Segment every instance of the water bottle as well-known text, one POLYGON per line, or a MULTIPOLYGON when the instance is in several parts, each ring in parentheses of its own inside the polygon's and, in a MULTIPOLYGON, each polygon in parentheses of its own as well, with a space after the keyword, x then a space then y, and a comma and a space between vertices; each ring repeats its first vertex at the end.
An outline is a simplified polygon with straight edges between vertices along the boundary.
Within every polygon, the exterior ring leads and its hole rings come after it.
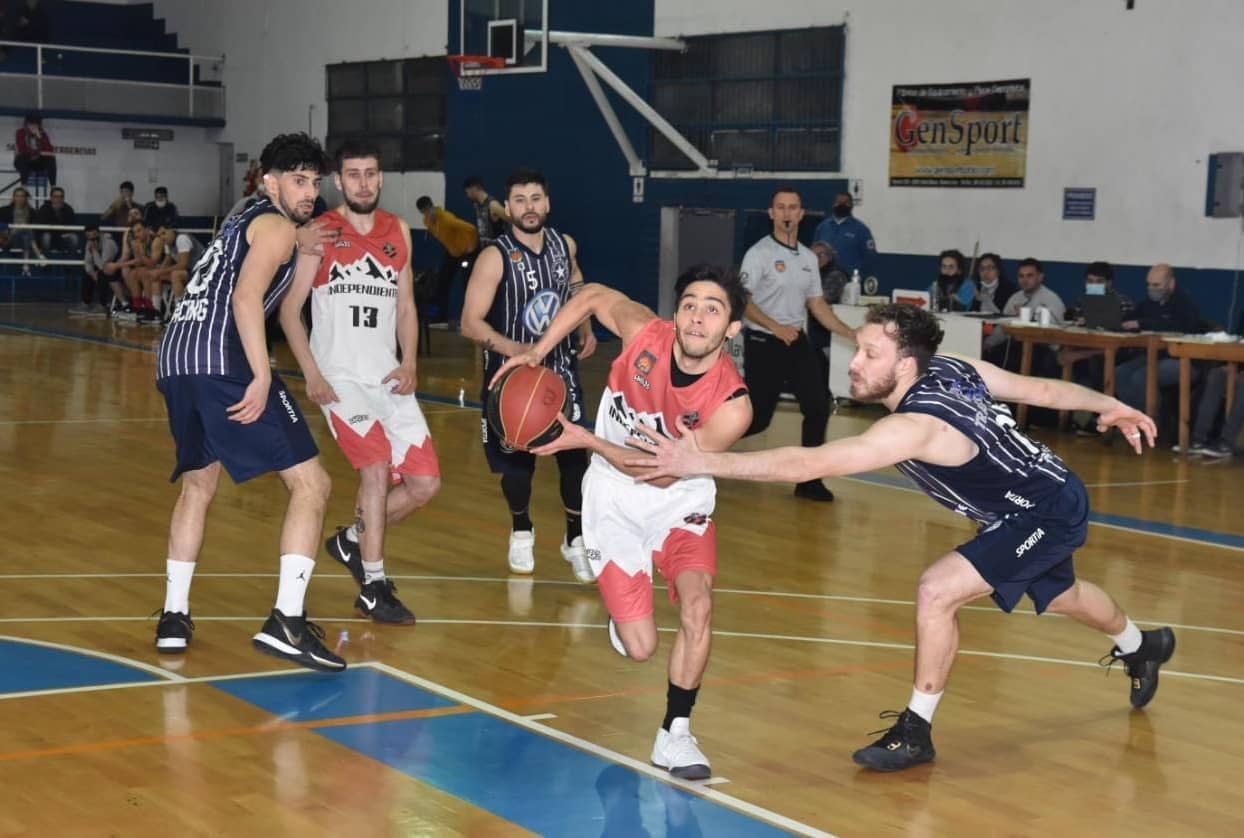
POLYGON ((855 306, 859 304, 859 300, 861 293, 861 279, 859 269, 854 269, 851 277, 843 292, 843 304, 855 306))

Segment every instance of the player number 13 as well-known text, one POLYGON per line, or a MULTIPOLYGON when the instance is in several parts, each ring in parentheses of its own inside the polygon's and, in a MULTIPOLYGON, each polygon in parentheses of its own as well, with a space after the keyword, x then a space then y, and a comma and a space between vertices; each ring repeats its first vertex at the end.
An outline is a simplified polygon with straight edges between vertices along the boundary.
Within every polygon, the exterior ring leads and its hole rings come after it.
POLYGON ((352 317, 353 327, 360 327, 375 328, 377 325, 378 313, 378 308, 374 307, 358 306, 350 306, 352 317))

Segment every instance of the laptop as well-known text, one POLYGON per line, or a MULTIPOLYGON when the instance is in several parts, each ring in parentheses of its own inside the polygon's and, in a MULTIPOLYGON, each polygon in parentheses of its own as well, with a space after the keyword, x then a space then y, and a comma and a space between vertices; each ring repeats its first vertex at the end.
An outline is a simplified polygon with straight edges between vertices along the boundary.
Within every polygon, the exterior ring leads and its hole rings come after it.
POLYGON ((1086 328, 1113 331, 1122 331, 1122 302, 1119 295, 1113 292, 1103 295, 1087 295, 1082 298, 1082 311, 1086 328))

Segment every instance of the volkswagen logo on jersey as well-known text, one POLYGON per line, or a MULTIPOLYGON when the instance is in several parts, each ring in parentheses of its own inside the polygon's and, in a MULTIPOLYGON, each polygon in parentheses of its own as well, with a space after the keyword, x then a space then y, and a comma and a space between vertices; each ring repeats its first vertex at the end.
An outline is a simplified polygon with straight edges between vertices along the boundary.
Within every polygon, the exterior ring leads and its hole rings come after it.
POLYGON ((542 335, 547 329, 560 307, 561 298, 559 293, 549 289, 545 289, 536 294, 528 301, 523 310, 523 324, 528 331, 537 335, 542 335))

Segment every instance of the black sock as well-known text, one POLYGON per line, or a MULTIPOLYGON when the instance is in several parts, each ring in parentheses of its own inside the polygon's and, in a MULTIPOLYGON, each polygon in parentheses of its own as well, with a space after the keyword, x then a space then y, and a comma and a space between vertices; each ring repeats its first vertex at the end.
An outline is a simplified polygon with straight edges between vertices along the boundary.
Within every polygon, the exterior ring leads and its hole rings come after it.
POLYGON ((529 531, 533 530, 533 525, 528 510, 524 510, 520 512, 515 512, 511 511, 512 521, 512 531, 529 531))
POLYGON ((677 686, 670 682, 668 686, 667 697, 667 710, 662 726, 666 731, 670 731, 670 725, 675 718, 684 717, 689 718, 697 697, 699 688, 685 689, 677 686))
POLYGON ((515 472, 502 475, 501 487, 512 517, 512 531, 530 531, 534 528, 529 514, 532 474, 524 472, 515 472))
POLYGON ((582 533, 582 518, 581 513, 575 513, 568 511, 566 513, 566 545, 571 544, 575 538, 581 537, 582 533))

